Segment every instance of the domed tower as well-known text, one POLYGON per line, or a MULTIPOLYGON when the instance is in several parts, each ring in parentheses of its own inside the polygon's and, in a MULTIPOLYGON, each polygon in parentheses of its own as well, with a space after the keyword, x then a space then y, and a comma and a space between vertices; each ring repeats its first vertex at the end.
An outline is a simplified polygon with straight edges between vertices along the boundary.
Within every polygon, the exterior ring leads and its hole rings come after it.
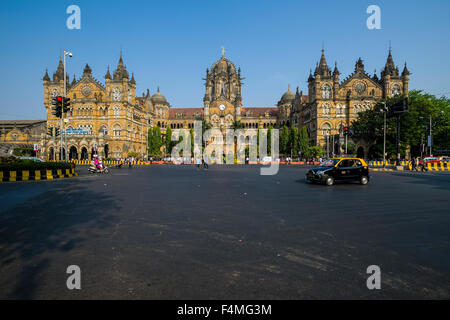
POLYGON ((206 70, 205 86, 204 107, 204 113, 206 121, 209 121, 214 127, 229 128, 233 122, 241 118, 242 99, 241 92, 241 82, 240 67, 237 72, 234 64, 225 57, 225 51, 222 47, 222 56, 211 68, 206 70))
POLYGON ((290 118, 296 96, 294 92, 290 90, 290 85, 288 85, 288 89, 282 96, 279 102, 277 104, 279 117, 278 115, 278 125, 280 128, 285 125, 290 126, 290 118))
POLYGON ((170 104, 169 104, 164 95, 160 93, 160 90, 158 85, 157 91, 151 98, 152 106, 153 104, 155 118, 154 121, 155 124, 160 127, 164 127, 167 122, 169 115, 170 104))

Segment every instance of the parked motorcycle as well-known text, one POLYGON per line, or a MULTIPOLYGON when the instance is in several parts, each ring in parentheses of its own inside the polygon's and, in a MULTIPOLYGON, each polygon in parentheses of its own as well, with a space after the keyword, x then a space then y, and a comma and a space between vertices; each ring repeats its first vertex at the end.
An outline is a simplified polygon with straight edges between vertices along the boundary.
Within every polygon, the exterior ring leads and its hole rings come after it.
POLYGON ((90 165, 90 167, 88 169, 90 173, 109 173, 109 170, 107 166, 103 165, 103 170, 101 171, 94 165, 90 165))

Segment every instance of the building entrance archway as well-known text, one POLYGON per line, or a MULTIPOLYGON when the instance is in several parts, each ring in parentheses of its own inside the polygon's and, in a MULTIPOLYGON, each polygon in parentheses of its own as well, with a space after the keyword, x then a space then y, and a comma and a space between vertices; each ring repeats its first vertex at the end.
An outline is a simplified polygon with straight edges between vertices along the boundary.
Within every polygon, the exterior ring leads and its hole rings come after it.
POLYGON ((71 146, 73 147, 70 147, 69 152, 69 160, 78 160, 78 155, 77 148, 75 146, 71 146))

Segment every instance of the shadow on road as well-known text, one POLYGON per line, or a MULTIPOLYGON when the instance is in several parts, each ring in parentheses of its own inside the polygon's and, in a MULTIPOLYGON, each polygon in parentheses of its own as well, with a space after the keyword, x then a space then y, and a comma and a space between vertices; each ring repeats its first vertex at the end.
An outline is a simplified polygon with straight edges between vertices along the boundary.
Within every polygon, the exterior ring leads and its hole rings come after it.
MULTIPOLYGON (((435 175, 416 173, 418 174, 410 174, 407 176, 416 180, 406 181, 405 179, 405 183, 416 184, 422 184, 430 186, 437 189, 446 190, 450 190, 450 175, 446 174, 441 175, 437 174, 435 175)), ((400 178, 400 177, 404 178, 406 174, 393 173, 392 175, 400 178)))
MULTIPOLYGON (((94 191, 93 187, 82 181, 78 181, 74 183, 59 183, 49 182, 41 188, 47 188, 45 193, 30 198, 24 202, 4 211, 0 216, 0 264, 2 271, 0 282, 4 288, 13 288, 10 292, 0 291, 0 297, 10 299, 33 299, 38 288, 43 286, 43 276, 55 254, 66 253, 81 247, 88 233, 91 238, 96 230, 104 229, 111 225, 115 220, 108 212, 118 208, 113 197, 94 191), (34 208, 47 208, 38 211, 34 208)), ((64 270, 60 273, 64 276, 64 270)))

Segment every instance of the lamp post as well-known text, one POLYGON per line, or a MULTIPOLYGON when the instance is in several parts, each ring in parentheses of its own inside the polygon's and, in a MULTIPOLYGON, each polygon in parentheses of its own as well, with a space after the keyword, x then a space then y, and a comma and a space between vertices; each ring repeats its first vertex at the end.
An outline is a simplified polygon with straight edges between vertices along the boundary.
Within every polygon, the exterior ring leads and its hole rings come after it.
POLYGON ((386 147, 386 117, 387 109, 386 102, 382 102, 383 106, 383 107, 381 110, 381 111, 383 114, 384 118, 383 133, 384 137, 383 144, 383 168, 385 165, 386 147))
MULTIPOLYGON (((69 55, 69 57, 72 57, 72 53, 65 50, 64 51, 64 97, 62 105, 62 109, 61 126, 62 128, 62 124, 64 121, 64 127, 65 147, 65 160, 67 163, 68 159, 67 140, 66 125, 66 121, 67 123, 68 119, 66 119, 66 115, 64 115, 64 109, 66 94, 66 56, 69 55), (64 120, 63 122, 63 118, 64 116, 64 120)), ((61 136, 61 146, 62 144, 62 134, 61 136)))
MULTIPOLYGON (((432 154, 432 146, 433 142, 432 135, 432 115, 430 115, 429 118, 429 136, 428 140, 429 148, 429 155, 431 158, 432 154)), ((440 111, 440 115, 444 114, 444 111, 440 111)), ((424 117, 419 117, 420 119, 424 119, 424 117)))

